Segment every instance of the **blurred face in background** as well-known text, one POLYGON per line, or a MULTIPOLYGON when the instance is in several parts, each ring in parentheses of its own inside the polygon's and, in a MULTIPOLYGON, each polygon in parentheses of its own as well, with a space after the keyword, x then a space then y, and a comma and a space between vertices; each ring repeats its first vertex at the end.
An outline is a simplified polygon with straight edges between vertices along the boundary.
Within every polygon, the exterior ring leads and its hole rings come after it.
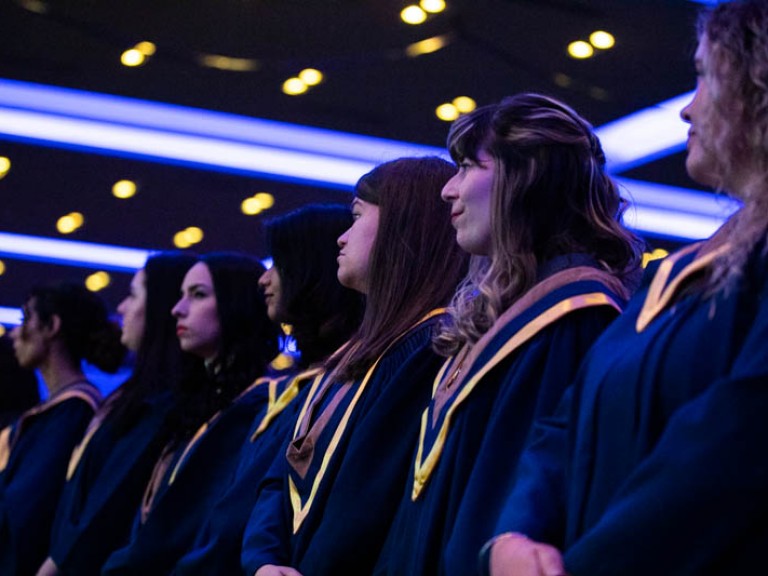
POLYGON ((33 297, 23 307, 23 322, 11 331, 10 335, 13 342, 14 352, 18 362, 23 368, 37 368, 43 363, 49 352, 49 342, 54 333, 53 326, 45 326, 40 319, 36 310, 36 303, 33 297))
POLYGON ((379 207, 356 197, 352 204, 353 225, 340 236, 337 242, 340 249, 337 260, 338 264, 337 276, 341 284, 346 287, 357 291, 366 294, 368 290, 369 262, 378 231, 379 217, 379 207))
POLYGON ((281 322, 284 318, 284 304, 282 301, 281 278, 276 266, 274 265, 265 271, 259 279, 259 286, 263 291, 268 317, 274 322, 281 322))
POLYGON ((198 262, 187 272, 182 283, 180 299, 172 310, 172 314, 177 320, 177 334, 182 350, 196 355, 207 360, 215 359, 221 344, 221 330, 212 278, 210 271, 206 264, 198 262))
POLYGON ((136 272, 130 284, 130 292, 121 302, 117 308, 118 313, 122 316, 122 331, 121 342, 130 350, 136 352, 140 347, 145 328, 146 310, 146 275, 143 269, 136 272))

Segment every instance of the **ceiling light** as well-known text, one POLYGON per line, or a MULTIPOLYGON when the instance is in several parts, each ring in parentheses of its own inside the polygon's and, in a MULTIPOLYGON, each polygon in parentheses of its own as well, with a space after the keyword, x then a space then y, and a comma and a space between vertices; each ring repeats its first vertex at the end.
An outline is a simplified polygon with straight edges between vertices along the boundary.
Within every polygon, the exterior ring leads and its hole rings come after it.
POLYGON ((128 180, 120 180, 115 183, 112 188, 112 193, 116 198, 123 199, 127 199, 132 197, 136 194, 137 188, 136 184, 132 181, 128 180))
POLYGON ((111 277, 107 272, 99 271, 88 276, 85 281, 85 285, 87 289, 93 292, 99 291, 107 287, 111 282, 111 277))
POLYGON ((569 44, 567 50, 570 56, 576 59, 585 59, 590 57, 594 54, 594 50, 592 46, 588 43, 583 41, 574 41, 569 44))
POLYGON ((264 210, 268 209, 274 206, 275 201, 273 195, 263 192, 261 192, 254 195, 254 200, 258 203, 260 207, 264 210))
POLYGON ((308 88, 307 84, 304 81, 297 77, 293 77, 288 79, 284 82, 282 86, 282 90, 285 94, 290 95, 299 95, 307 92, 308 88))
POLYGON ((90 268, 106 268, 111 270, 126 271, 132 272, 142 267, 151 252, 147 250, 67 240, 29 236, 24 235, 0 232, 0 254, 8 257, 90 268))
POLYGON ((682 150, 687 139, 688 126, 680 119, 680 110, 693 98, 693 91, 641 110, 616 121, 597 128, 596 132, 605 151, 609 170, 614 173, 624 171, 648 162, 656 158, 682 150))
POLYGON ((258 70, 261 66, 258 60, 246 58, 238 58, 220 55, 206 54, 198 55, 198 62, 202 65, 211 68, 228 71, 243 72, 249 72, 258 70))
POLYGON ((251 216, 259 214, 262 210, 261 203, 254 197, 250 197, 243 200, 241 204, 241 209, 242 213, 246 215, 251 216))
POLYGON ((58 218, 56 227, 59 232, 63 234, 68 234, 73 232, 80 228, 83 224, 84 218, 82 214, 78 212, 73 212, 58 218))
POLYGON ((21 309, 17 308, 4 307, 0 307, 0 323, 7 325, 13 325, 13 326, 21 324, 22 320, 22 313, 21 309))
POLYGON ((418 5, 425 11, 431 13, 439 13, 445 10, 446 4, 444 0, 421 0, 418 5))
POLYGON ((139 51, 143 55, 148 57, 154 55, 156 51, 156 46, 154 43, 147 41, 143 41, 138 43, 134 47, 134 49, 139 51))
POLYGON ((11 166, 11 162, 9 158, 0 155, 0 179, 6 176, 10 170, 11 166))
POLYGON ((595 31, 590 35, 589 40, 592 46, 599 49, 608 49, 612 48, 615 44, 615 40, 614 36, 609 33, 605 31, 595 31))
POLYGON ((177 248, 184 249, 189 248, 191 245, 184 230, 179 232, 175 233, 173 237, 173 243, 177 248))
POLYGON ((193 226, 186 228, 184 232, 188 241, 192 244, 195 244, 201 242, 204 236, 203 230, 198 227, 193 226))
POLYGON ((459 117, 460 113, 456 106, 451 103, 443 103, 436 108, 435 113, 439 119, 447 122, 451 122, 455 120, 459 117))
POLYGON ((6 268, 5 264, 1 259, 0 262, 0 275, 3 275, 5 272, 6 268))
POLYGON ((320 84, 323 80, 323 74, 318 69, 308 68, 303 70, 298 74, 298 78, 308 86, 314 86, 320 84))
POLYGON ((441 36, 436 36, 417 42, 413 43, 406 47, 405 52, 408 57, 415 57, 435 52, 441 49, 447 45, 449 41, 449 37, 446 34, 441 36))
POLYGON ((423 23, 427 18, 427 14, 420 6, 414 5, 410 5, 403 9, 400 14, 402 21, 411 25, 417 25, 423 23))
POLYGON ((471 98, 466 96, 459 96, 452 101, 452 103, 460 113, 468 113, 476 109, 477 105, 475 101, 471 98))
POLYGON ((122 64, 127 67, 135 67, 140 66, 146 62, 146 56, 142 52, 134 48, 124 51, 120 59, 122 64))
MULTIPOLYGON (((439 148, 208 111, 0 79, 0 134, 14 140, 190 165, 196 167, 351 189, 360 177, 381 162, 404 156, 448 155, 443 148, 439 148)), ((690 92, 596 129, 607 157, 609 170, 615 173, 682 149, 687 137, 687 127, 679 118, 680 109, 693 97, 690 92)), ((699 240, 707 236, 699 229, 675 231, 674 215, 688 216, 696 206, 711 204, 714 195, 634 181, 629 189, 642 186, 644 194, 656 190, 664 200, 672 236, 699 240)), ((24 256, 27 258, 92 266, 88 262, 102 253, 98 245, 82 243, 83 253, 68 255, 72 241, 40 239, 30 241, 63 242, 67 249, 55 244, 24 256)), ((10 235, 0 233, 0 254, 11 255, 17 253, 10 235)), ((135 270, 144 263, 126 266, 127 254, 110 263, 113 268, 135 270)), ((722 203, 719 214, 709 218, 708 229, 724 220, 722 203)), ((638 230, 646 223, 652 227, 647 218, 639 218, 638 230)), ((638 197, 638 211, 644 211, 638 197)), ((145 258, 148 251, 137 251, 145 258)))

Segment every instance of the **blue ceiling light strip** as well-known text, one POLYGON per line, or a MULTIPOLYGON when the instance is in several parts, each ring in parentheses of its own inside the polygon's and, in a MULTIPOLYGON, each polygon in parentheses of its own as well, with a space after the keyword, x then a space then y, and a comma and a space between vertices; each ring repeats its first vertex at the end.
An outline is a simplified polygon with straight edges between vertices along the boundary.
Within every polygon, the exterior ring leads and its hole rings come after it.
POLYGON ((19 325, 22 320, 22 313, 21 309, 17 308, 4 307, 0 307, 0 324, 11 326, 19 325))
MULTIPOLYGON (((175 106, 0 79, 0 138, 91 150, 107 154, 130 155, 163 162, 184 163, 206 168, 252 174, 350 189, 359 177, 381 161, 405 155, 446 155, 443 149, 175 106)), ((679 111, 692 96, 685 94, 597 129, 613 174, 683 147, 688 130, 679 117, 679 111)), ((637 215, 634 225, 641 231, 679 238, 698 239, 709 235, 702 232, 723 219, 711 211, 712 195, 647 183, 626 181, 626 188, 634 191, 637 215), (673 219, 681 217, 679 230, 673 219)), ((28 257, 46 258, 42 253, 28 257)))
POLYGON ((608 170, 614 174, 622 172, 664 156, 683 150, 687 140, 688 126, 680 117, 680 111, 693 98, 693 91, 652 106, 595 129, 606 155, 608 170))
POLYGON ((142 267, 151 251, 118 246, 31 236, 0 232, 0 255, 12 258, 91 268, 117 271, 132 272, 142 267))
POLYGON ((10 108, 77 120, 89 120, 95 123, 120 124, 130 127, 189 136, 201 136, 208 139, 256 146, 256 150, 264 148, 306 153, 319 156, 363 161, 374 164, 404 156, 447 155, 445 149, 367 136, 341 133, 334 131, 192 108, 16 81, 0 79, 0 108, 10 108))

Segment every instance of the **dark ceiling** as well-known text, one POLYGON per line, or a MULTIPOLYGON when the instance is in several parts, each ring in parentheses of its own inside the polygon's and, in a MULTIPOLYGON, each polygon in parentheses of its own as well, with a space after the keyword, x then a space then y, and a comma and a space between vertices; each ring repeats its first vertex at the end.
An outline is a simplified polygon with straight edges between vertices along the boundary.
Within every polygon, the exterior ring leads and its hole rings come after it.
MULTIPOLYGON (((519 91, 541 91, 563 99, 598 126, 692 89, 695 15, 701 6, 688 0, 447 0, 447 9, 418 27, 404 24, 398 16, 407 1, 311 0, 0 0, 0 77, 157 101, 443 147, 448 125, 434 116, 436 105, 467 94, 482 105, 519 91), (584 39, 599 28, 616 36, 616 47, 582 62, 568 57, 564 49, 571 40, 584 39), (301 97, 282 94, 281 82, 307 66, 323 70, 325 81, 301 97), (200 57, 209 53, 258 61, 257 69, 246 72, 221 71, 200 65, 200 57), (119 64, 120 53, 141 41, 153 41, 158 51, 144 66, 129 69, 119 64), (438 52, 414 58, 406 57, 406 46, 435 35, 445 35, 451 42, 438 52)), ((206 232, 196 250, 237 249, 265 257, 260 222, 309 202, 349 201, 345 191, 45 147, 0 139, 0 155, 12 159, 12 170, 0 182, 0 231, 61 238, 54 227, 58 217, 75 210, 85 215, 86 225, 65 238, 151 249, 171 249, 173 233, 194 224, 206 232), (260 190, 274 194, 276 206, 258 217, 241 214, 240 201, 260 190), (109 193, 113 182, 127 177, 138 182, 141 191, 131 200, 118 200, 109 193)), ((0 278, 0 306, 18 306, 31 282, 64 277, 81 280, 93 270, 5 259, 6 271, 0 278)), ((675 155, 624 174, 630 177, 695 188, 684 173, 682 156, 675 155)), ((113 283, 102 293, 113 307, 122 297, 131 274, 113 273, 113 283)))

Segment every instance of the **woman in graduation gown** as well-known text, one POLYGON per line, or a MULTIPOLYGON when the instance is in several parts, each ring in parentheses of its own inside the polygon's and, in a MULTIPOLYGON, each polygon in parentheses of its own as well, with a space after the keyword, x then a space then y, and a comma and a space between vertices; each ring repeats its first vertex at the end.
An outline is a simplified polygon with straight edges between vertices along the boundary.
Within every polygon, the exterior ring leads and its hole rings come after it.
POLYGON ((282 374, 268 379, 269 403, 267 410, 256 418, 241 451, 237 470, 226 492, 208 515, 206 522, 199 532, 193 549, 176 563, 174 574, 185 575, 236 574, 240 572, 240 555, 244 529, 258 494, 257 488, 283 441, 292 432, 297 407, 301 404, 302 392, 317 375, 322 362, 348 339, 359 325, 365 303, 361 294, 340 284, 336 275, 337 239, 353 222, 348 206, 336 205, 309 205, 267 223, 267 243, 274 265, 258 280, 263 291, 269 317, 274 323, 287 323, 298 350, 297 367, 282 374))
POLYGON ((25 412, 12 424, 0 432, 0 574, 16 576, 34 574, 46 557, 54 514, 65 480, 70 455, 102 400, 100 392, 84 375, 82 365, 84 360, 107 372, 116 372, 124 358, 125 349, 120 342, 120 328, 110 320, 104 303, 82 285, 65 283, 34 288, 23 307, 24 315, 22 324, 11 331, 15 353, 20 366, 39 370, 48 392, 47 400, 25 412))
POLYGON ((440 189, 456 171, 448 162, 437 158, 405 158, 382 164, 359 180, 352 205, 353 225, 339 238, 338 277, 343 284, 367 295, 363 324, 347 345, 335 353, 326 364, 326 374, 313 381, 298 416, 286 451, 278 457, 261 492, 244 535, 242 559, 246 574, 303 574, 315 576, 371 573, 407 475, 410 450, 416 438, 419 412, 429 396, 430 383, 440 363, 430 347, 433 328, 466 268, 466 258, 454 242, 448 206, 440 201, 440 189))
POLYGON ((204 359, 208 374, 202 379, 186 381, 171 418, 173 433, 157 460, 147 485, 127 543, 109 556, 101 574, 168 574, 180 556, 191 547, 197 532, 226 485, 237 464, 240 447, 256 414, 267 406, 269 386, 251 385, 264 372, 277 351, 277 328, 269 319, 257 283, 265 268, 255 259, 240 253, 213 253, 202 256, 185 274, 181 287, 181 297, 172 310, 176 323, 176 330, 182 350, 204 359))
POLYGON ((590 125, 563 102, 537 94, 520 94, 477 110, 455 121, 448 135, 449 149, 460 170, 443 188, 442 198, 449 203, 459 245, 473 256, 470 273, 451 303, 449 318, 435 338, 436 348, 448 357, 434 381, 431 401, 422 414, 420 431, 406 489, 375 573, 394 575, 467 575, 475 572, 479 547, 494 533, 497 510, 505 500, 518 458, 535 417, 550 415, 593 340, 617 317, 640 274, 640 241, 620 223, 625 204, 606 172, 602 148, 590 125))
POLYGON ((181 382, 188 378, 205 376, 201 359, 181 351, 175 332, 176 322, 169 312, 177 300, 183 276, 195 262, 195 256, 179 253, 161 253, 151 257, 132 279, 129 293, 117 307, 122 319, 122 343, 137 356, 131 377, 109 396, 89 425, 83 440, 73 452, 68 468, 66 484, 60 500, 51 536, 49 558, 38 572, 38 576, 58 574, 88 575, 99 574, 102 565, 110 553, 125 543, 149 476, 160 451, 170 436, 168 418, 181 382))
POLYGON ((768 541, 768 459, 764 451, 768 430, 768 181, 768 2, 758 1, 720 3, 702 18, 695 60, 698 78, 696 94, 681 115, 690 124, 686 169, 696 181, 728 192, 744 203, 712 238, 686 247, 662 261, 619 320, 595 344, 563 408, 563 417, 545 423, 523 459, 519 480, 499 522, 499 536, 488 546, 493 575, 572 574, 576 576, 672 574, 679 576, 765 573, 768 541))

